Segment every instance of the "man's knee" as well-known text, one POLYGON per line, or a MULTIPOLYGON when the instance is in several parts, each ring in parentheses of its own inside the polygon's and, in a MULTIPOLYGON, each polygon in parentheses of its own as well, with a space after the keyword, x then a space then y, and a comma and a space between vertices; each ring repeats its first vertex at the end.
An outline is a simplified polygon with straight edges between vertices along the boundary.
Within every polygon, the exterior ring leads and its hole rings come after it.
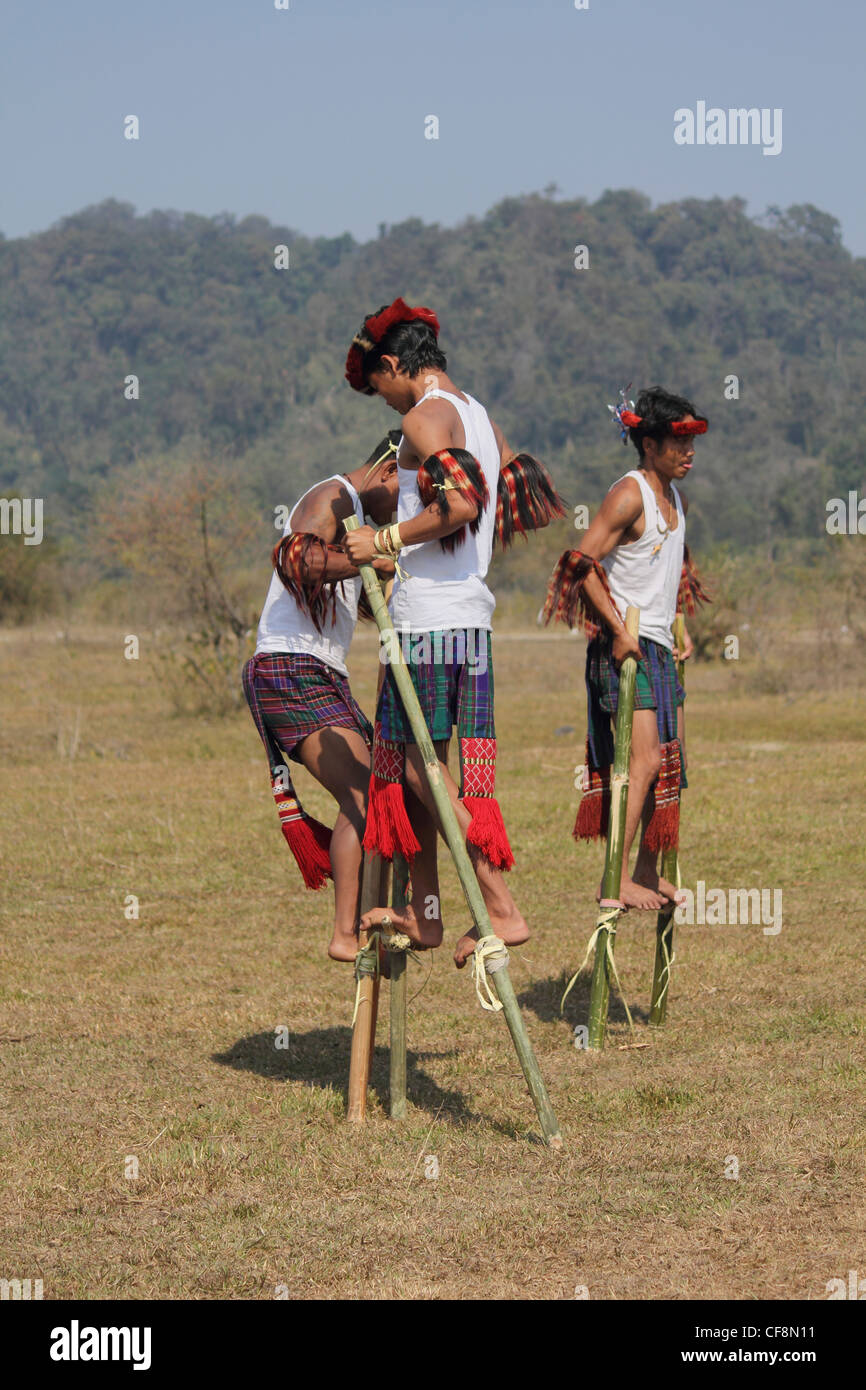
POLYGON ((340 811, 356 829, 360 826, 362 833, 365 824, 367 811, 367 784, 363 787, 352 785, 345 787, 338 799, 338 803, 340 811))
POLYGON ((361 781, 353 779, 345 785, 340 800, 341 806, 355 807, 366 813, 369 785, 369 775, 361 781))
POLYGON ((662 758, 660 746, 656 745, 633 750, 631 759, 630 772, 631 778, 637 781, 652 782, 657 776, 662 766, 662 758))

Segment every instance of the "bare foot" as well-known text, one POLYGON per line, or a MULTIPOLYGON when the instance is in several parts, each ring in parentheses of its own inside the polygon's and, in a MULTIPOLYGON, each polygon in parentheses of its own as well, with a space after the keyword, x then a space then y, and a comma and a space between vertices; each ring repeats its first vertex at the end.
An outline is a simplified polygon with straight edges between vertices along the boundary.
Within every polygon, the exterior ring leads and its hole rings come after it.
POLYGON ((621 882, 619 898, 627 907, 639 910, 658 911, 666 905, 666 900, 662 895, 651 888, 637 882, 624 873, 621 882))
POLYGON ((440 919, 418 919, 413 907, 410 903, 405 909, 399 911, 391 907, 376 907, 361 917, 361 930, 367 930, 381 924, 384 918, 389 919, 394 929, 407 935, 415 947, 423 950, 436 948, 442 944, 443 928, 440 919))
POLYGON ((354 962, 359 948, 357 931, 347 932, 335 927, 334 934, 328 948, 328 956, 332 959, 342 962, 354 962))
POLYGON ((666 908, 673 904, 678 905, 686 900, 685 893, 658 873, 658 855, 640 845, 634 868, 633 879, 635 883, 656 893, 666 900, 662 905, 666 908))
MULTIPOLYGON (((507 918, 490 916, 494 933, 509 946, 516 946, 524 943, 530 937, 530 930, 523 916, 515 909, 514 913, 507 918)), ((459 939, 455 950, 454 957, 456 968, 462 969, 473 952, 478 940, 478 930, 474 927, 459 939)))
MULTIPOLYGON (((595 895, 595 899, 596 903, 600 904, 602 900, 603 892, 603 881, 600 883, 595 895)), ((624 901, 620 896, 619 901, 624 901)))
POLYGON ((678 888, 667 879, 659 875, 654 867, 643 868, 640 864, 636 864, 633 880, 636 884, 655 892, 668 900, 663 906, 668 906, 671 902, 678 905, 686 901, 686 896, 683 890, 678 888))

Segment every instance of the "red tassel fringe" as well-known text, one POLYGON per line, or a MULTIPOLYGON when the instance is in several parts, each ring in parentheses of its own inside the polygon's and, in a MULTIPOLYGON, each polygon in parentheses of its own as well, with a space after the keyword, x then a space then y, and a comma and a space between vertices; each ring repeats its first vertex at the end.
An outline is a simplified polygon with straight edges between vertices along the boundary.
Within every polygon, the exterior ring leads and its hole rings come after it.
POLYGON ((461 802, 472 818, 467 834, 467 841, 477 847, 493 865, 503 871, 511 870, 515 862, 498 802, 494 796, 465 796, 461 802))
POLYGON ((678 848, 679 814, 679 803, 656 807, 646 830, 644 842, 648 850, 655 852, 678 848))
POLYGON ((282 832, 295 858, 307 888, 317 890, 323 886, 327 879, 333 877, 329 851, 331 830, 318 820, 304 815, 300 818, 282 822, 282 832))
POLYGON ((518 533, 526 538, 529 532, 544 528, 553 520, 565 516, 565 502, 556 491, 550 476, 541 464, 527 452, 515 456, 500 469, 497 491, 495 537, 502 549, 508 548, 518 533))
POLYGON ((691 559, 687 543, 684 547, 684 556, 677 602, 677 609, 685 612, 690 616, 694 616, 697 604, 706 604, 712 601, 710 596, 704 589, 697 569, 691 559))
MULTIPOLYGON (((426 507, 437 501, 443 517, 449 516, 448 489, 444 489, 443 484, 448 481, 477 507, 476 515, 468 524, 469 533, 477 534, 489 497, 487 483, 480 463, 469 451, 458 449, 443 449, 429 456, 418 469, 417 484, 419 494, 426 507)), ((458 530, 440 538, 439 544, 447 552, 453 552, 465 539, 466 525, 458 530)))
POLYGON ((272 557, 274 568, 283 585, 301 609, 309 615, 317 631, 321 634, 330 613, 331 625, 336 621, 336 585, 325 578, 328 552, 342 552, 341 547, 329 544, 313 533, 291 532, 276 544, 272 557), (322 566, 321 574, 314 580, 309 579, 310 568, 319 558, 322 566))
POLYGON ((363 847, 366 851, 378 853, 389 862, 399 852, 410 864, 421 849, 407 815, 401 782, 383 780, 373 775, 370 780, 367 816, 363 847))
POLYGON ((583 794, 578 810, 572 838, 588 840, 606 838, 610 812, 610 795, 609 782, 606 778, 606 785, 591 789, 583 794))
POLYGON ((584 596, 583 585, 591 573, 597 574, 614 609, 618 610, 610 592, 606 573, 598 560, 578 550, 564 551, 557 564, 549 581, 543 616, 546 625, 551 619, 566 622, 570 628, 581 623, 590 639, 599 631, 595 609, 584 596))
POLYGON ((439 484, 449 480, 455 489, 462 493, 478 507, 479 517, 475 519, 474 529, 480 524, 480 515, 486 507, 489 495, 486 480, 480 464, 469 451, 457 449, 443 449, 430 456, 418 469, 417 480, 418 492, 426 506, 439 499, 443 511, 447 513, 447 505, 443 504, 439 484))
POLYGON ((678 847, 679 803, 681 780, 681 765, 679 744, 676 739, 662 745, 662 765, 654 789, 654 809, 644 836, 644 844, 652 853, 678 847))

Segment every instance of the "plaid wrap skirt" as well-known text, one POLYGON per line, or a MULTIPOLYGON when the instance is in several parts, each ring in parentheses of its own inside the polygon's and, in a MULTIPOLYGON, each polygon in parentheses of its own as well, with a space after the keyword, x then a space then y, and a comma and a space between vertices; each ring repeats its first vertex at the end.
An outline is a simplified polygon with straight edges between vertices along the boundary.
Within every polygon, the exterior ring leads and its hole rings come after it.
MULTIPOLYGON (((619 674, 612 657, 612 641, 608 632, 596 636, 587 646, 585 671, 588 708, 588 746, 591 765, 597 768, 608 767, 613 760, 613 733, 611 727, 611 716, 615 716, 618 704, 619 674)), ((637 666, 634 710, 652 709, 656 711, 659 741, 663 745, 677 738, 677 709, 685 701, 685 692, 677 677, 675 660, 671 651, 650 639, 640 637, 639 642, 645 660, 637 666)))
MULTIPOLYGON (((481 629, 454 629, 406 635, 403 645, 405 660, 433 741, 448 741, 456 724, 458 738, 495 738, 494 705, 494 684, 491 633, 481 629)), ((403 744, 416 742, 405 714, 389 662, 386 669, 377 709, 377 723, 381 723, 381 734, 384 741, 403 744)))
MULTIPOLYGON (((661 767, 651 790, 652 810, 641 843, 653 853, 676 848, 678 841, 680 792, 687 785, 678 733, 678 707, 685 700, 685 691, 678 680, 672 651, 644 637, 638 640, 644 660, 637 665, 634 709, 655 711, 661 755, 661 767)), ((593 839, 607 835, 611 804, 611 765, 614 759, 615 739, 611 721, 618 707, 619 675, 612 658, 612 639, 609 633, 597 634, 587 646, 586 677, 588 712, 585 768, 582 783, 583 792, 573 833, 576 839, 593 839)))
MULTIPOLYGON (((434 742, 448 741, 456 724, 460 753, 460 800, 471 818, 466 841, 477 847, 494 866, 508 871, 515 862, 495 792, 496 743, 493 705, 494 689, 490 631, 482 629, 452 629, 403 635, 402 652, 426 725, 434 742)), ((376 732, 364 848, 389 860, 399 851, 411 864, 420 847, 409 819, 403 794, 406 745, 416 743, 411 725, 404 712, 390 662, 386 666, 378 703, 376 732)))
POLYGON ((248 660, 243 672, 243 685, 248 704, 272 766, 280 761, 279 750, 298 763, 297 746, 309 735, 325 727, 353 728, 362 734, 368 746, 372 745, 373 728, 352 695, 347 678, 320 660, 305 653, 261 653, 248 660))

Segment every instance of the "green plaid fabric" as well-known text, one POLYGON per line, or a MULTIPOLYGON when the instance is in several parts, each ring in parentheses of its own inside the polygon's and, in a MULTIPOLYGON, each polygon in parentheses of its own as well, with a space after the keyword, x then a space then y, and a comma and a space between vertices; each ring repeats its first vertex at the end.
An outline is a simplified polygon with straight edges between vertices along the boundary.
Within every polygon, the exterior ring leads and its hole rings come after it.
MULTIPOLYGON (((658 709, 667 738, 676 735, 676 707, 684 702, 685 693, 677 678, 675 662, 671 651, 650 639, 641 638, 639 644, 645 661, 638 663, 635 690, 635 709, 658 709), (669 728, 673 712, 673 731, 669 728)), ((603 710, 608 714, 615 714, 618 702, 619 675, 612 658, 612 642, 610 638, 599 635, 587 645, 586 684, 592 687, 603 710)))
MULTIPOLYGON (((491 635, 488 630, 456 629, 412 634, 404 640, 403 654, 433 741, 448 740, 456 723, 459 738, 495 738, 494 709, 494 685, 491 635)), ((405 714, 389 663, 386 670, 377 710, 383 740, 398 743, 415 743, 411 727, 405 714)))
MULTIPOLYGON (((612 637, 608 632, 599 634, 588 643, 586 655, 586 679, 588 714, 587 745, 590 765, 597 769, 608 767, 613 761, 614 741, 610 718, 616 714, 618 702, 619 675, 612 658, 612 637)), ((685 702, 685 692, 677 677, 675 660, 671 651, 648 638, 639 638, 639 645, 645 659, 637 665, 634 709, 655 709, 660 744, 664 745, 677 737, 677 708, 685 702)), ((683 772, 682 787, 688 786, 683 772)))
POLYGON ((374 730, 352 695, 347 678, 308 653, 259 653, 247 662, 242 675, 243 685, 248 704, 272 765, 282 760, 279 755, 280 748, 294 761, 301 762, 296 748, 309 735, 326 727, 356 728, 370 745, 374 730))

